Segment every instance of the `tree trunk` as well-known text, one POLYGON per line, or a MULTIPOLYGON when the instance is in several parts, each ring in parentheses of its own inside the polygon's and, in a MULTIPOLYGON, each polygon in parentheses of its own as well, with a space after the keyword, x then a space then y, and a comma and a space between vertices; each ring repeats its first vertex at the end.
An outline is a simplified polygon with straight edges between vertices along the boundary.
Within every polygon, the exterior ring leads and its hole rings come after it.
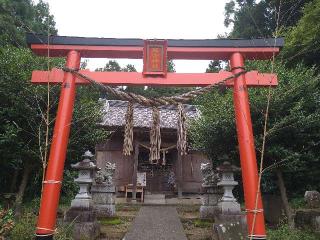
POLYGON ((27 164, 24 166, 22 179, 20 184, 18 192, 16 196, 15 205, 15 215, 16 217, 20 217, 21 213, 21 208, 22 202, 26 187, 31 170, 31 166, 28 164, 27 164))
POLYGON ((16 188, 17 181, 19 170, 20 169, 15 169, 14 172, 12 179, 12 180, 10 187, 10 191, 8 192, 12 193, 15 192, 16 188))
POLYGON ((276 169, 277 181, 281 196, 281 199, 284 207, 285 213, 288 219, 288 224, 290 228, 292 228, 294 227, 294 223, 292 210, 289 204, 287 196, 286 189, 282 173, 280 169, 276 169))

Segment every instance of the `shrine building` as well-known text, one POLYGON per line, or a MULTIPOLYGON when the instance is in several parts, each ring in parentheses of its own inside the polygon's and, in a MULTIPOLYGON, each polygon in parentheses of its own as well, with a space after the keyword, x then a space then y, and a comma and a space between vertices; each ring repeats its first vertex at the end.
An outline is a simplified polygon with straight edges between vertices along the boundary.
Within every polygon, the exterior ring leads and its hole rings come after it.
MULTIPOLYGON (((96 159, 98 167, 103 167, 107 161, 116 164, 115 181, 118 193, 125 192, 126 187, 133 185, 135 175, 138 178, 137 185, 143 185, 145 194, 162 194, 169 195, 195 193, 201 193, 202 178, 200 170, 200 164, 209 162, 208 158, 200 151, 188 149, 188 154, 179 157, 177 149, 177 130, 178 112, 176 106, 168 105, 159 107, 160 113, 160 124, 161 138, 160 159, 155 162, 150 160, 149 156, 150 150, 150 130, 152 123, 152 108, 136 104, 133 105, 133 143, 135 152, 129 156, 124 156, 123 151, 125 121, 125 117, 129 102, 116 100, 106 100, 103 119, 101 126, 112 133, 105 143, 96 144, 96 159), (139 179, 140 176, 145 179, 139 179)), ((187 121, 187 126, 191 121, 200 117, 200 112, 194 105, 184 105, 187 121)))

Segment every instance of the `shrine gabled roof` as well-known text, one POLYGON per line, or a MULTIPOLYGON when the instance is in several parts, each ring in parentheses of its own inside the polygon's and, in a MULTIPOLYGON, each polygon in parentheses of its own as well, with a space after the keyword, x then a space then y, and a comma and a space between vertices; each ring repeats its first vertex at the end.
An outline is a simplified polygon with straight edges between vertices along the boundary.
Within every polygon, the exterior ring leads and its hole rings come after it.
MULTIPOLYGON (((106 100, 104 107, 104 113, 103 120, 101 126, 108 128, 113 128, 124 127, 125 123, 125 115, 127 110, 128 102, 124 101, 116 100, 106 100)), ((134 128, 150 128, 152 120, 152 108, 143 106, 138 104, 134 104, 133 117, 134 128)), ((160 113, 160 127, 164 129, 177 129, 177 107, 172 105, 159 107, 160 113)), ((186 114, 188 120, 195 119, 199 117, 200 113, 197 108, 193 105, 184 105, 185 110, 186 114)))
MULTIPOLYGON (((168 39, 168 47, 212 47, 223 48, 227 47, 238 48, 254 48, 259 47, 270 48, 283 47, 284 43, 284 38, 280 37, 281 38, 268 38, 246 39, 179 39, 168 39)), ((144 44, 144 40, 136 38, 108 38, 86 37, 60 36, 50 36, 49 41, 50 45, 71 45, 94 46, 133 46, 142 47, 144 44)), ((45 35, 36 35, 29 33, 27 36, 27 41, 28 45, 35 44, 47 44, 49 38, 45 35)))

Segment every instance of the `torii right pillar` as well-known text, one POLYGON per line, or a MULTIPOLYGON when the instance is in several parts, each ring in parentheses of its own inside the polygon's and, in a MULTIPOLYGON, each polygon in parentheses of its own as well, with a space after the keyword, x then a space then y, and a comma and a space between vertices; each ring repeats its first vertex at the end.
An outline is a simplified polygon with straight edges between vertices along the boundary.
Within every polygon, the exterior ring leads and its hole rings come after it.
MULTIPOLYGON (((247 87, 245 77, 243 74, 234 79, 233 95, 235 112, 236 124, 239 147, 241 167, 246 211, 247 213, 247 220, 249 239, 266 239, 266 235, 264 217, 261 195, 258 191, 258 172, 255 149, 250 110, 247 87), (258 197, 257 202, 257 209, 255 209, 256 196, 258 197), (256 218, 254 222, 254 212, 256 212, 256 218)), ((233 74, 243 71, 244 65, 244 57, 239 53, 232 53, 230 60, 230 66, 233 74)))

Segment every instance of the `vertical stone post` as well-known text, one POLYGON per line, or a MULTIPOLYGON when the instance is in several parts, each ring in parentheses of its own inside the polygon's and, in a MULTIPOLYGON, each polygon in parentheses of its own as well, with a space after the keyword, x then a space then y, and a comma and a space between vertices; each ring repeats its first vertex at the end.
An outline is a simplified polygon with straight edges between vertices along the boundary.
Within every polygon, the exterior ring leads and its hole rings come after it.
POLYGON ((71 208, 66 212, 65 219, 66 222, 74 222, 73 239, 95 239, 99 236, 100 232, 100 227, 97 221, 95 211, 94 211, 92 198, 90 192, 90 187, 93 181, 93 171, 97 169, 97 166, 90 160, 93 156, 90 151, 86 151, 83 157, 84 159, 80 162, 71 165, 72 168, 79 171, 78 177, 74 180, 79 186, 79 191, 71 203, 71 208))
POLYGON ((216 174, 212 168, 212 166, 208 163, 204 164, 201 164, 201 171, 203 178, 203 182, 202 186, 204 190, 204 192, 201 197, 202 203, 200 207, 200 218, 203 219, 214 219, 214 217, 218 214, 219 210, 218 205, 217 207, 218 201, 222 196, 222 192, 217 185, 218 180, 219 182, 219 177, 217 173, 216 174))
POLYGON ((104 169, 98 171, 95 178, 95 182, 92 186, 91 189, 92 196, 94 204, 94 208, 97 215, 97 217, 110 217, 114 216, 116 211, 115 208, 115 187, 113 181, 113 177, 116 169, 116 165, 109 162, 107 162, 104 169))

